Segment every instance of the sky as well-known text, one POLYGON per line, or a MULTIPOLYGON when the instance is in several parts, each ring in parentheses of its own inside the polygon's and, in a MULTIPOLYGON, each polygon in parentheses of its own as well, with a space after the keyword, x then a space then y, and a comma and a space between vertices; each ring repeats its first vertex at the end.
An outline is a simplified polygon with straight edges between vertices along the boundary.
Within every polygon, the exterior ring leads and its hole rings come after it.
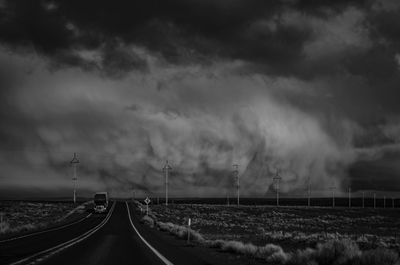
POLYGON ((133 188, 141 195, 162 196, 164 188, 163 167, 167 159, 172 167, 169 180, 171 196, 210 197, 225 196, 236 192, 232 164, 238 164, 242 195, 262 197, 274 194, 273 178, 279 171, 281 192, 288 196, 303 195, 309 184, 315 195, 329 195, 333 186, 339 194, 350 188, 355 192, 396 193, 400 188, 400 3, 396 0, 353 1, 301 0, 266 1, 262 0, 218 0, 82 1, 60 0, 56 1, 0 0, 0 197, 16 198, 30 196, 70 196, 73 170, 70 164, 74 152, 78 153, 78 194, 86 195, 103 189, 120 196, 129 194, 133 188))

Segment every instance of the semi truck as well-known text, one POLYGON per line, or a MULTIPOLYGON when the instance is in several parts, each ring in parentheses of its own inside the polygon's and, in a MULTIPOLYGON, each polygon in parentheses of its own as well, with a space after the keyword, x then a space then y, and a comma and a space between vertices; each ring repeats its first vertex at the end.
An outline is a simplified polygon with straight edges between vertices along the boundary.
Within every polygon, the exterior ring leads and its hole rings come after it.
POLYGON ((108 193, 106 192, 97 192, 94 197, 94 205, 95 203, 94 211, 97 213, 104 213, 107 211, 108 203, 108 193))

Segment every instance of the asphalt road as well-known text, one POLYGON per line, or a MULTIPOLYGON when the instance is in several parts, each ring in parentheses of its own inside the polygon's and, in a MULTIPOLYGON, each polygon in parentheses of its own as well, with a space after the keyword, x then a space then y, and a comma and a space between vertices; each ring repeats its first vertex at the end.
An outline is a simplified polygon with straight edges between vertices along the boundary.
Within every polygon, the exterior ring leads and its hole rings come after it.
MULTIPOLYGON (((135 215, 132 204, 129 207, 129 212, 126 202, 117 202, 114 209, 108 219, 104 216, 100 217, 94 215, 76 225, 71 226, 61 230, 42 234, 31 238, 26 238, 3 244, 0 244, 0 264, 9 264, 18 260, 76 237, 98 225, 102 227, 84 239, 67 247, 61 251, 52 252, 44 258, 40 257, 34 264, 65 264, 88 265, 119 264, 162 265, 169 264, 180 265, 178 264, 204 265, 209 264, 200 257, 187 250, 185 245, 181 242, 164 235, 157 231, 139 223, 140 217, 135 215), (108 220, 103 226, 99 223, 104 220, 108 220)), ((21 264, 30 264, 25 262, 21 264)))

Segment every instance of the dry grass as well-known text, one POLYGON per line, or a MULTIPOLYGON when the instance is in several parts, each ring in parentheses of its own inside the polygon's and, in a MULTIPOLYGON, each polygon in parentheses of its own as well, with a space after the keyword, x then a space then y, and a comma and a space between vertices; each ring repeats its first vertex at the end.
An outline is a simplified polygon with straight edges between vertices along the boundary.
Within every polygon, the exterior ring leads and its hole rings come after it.
MULTIPOLYGON (((335 221, 330 213, 330 222, 325 220, 321 227, 325 227, 323 234, 323 238, 312 247, 304 248, 305 244, 301 245, 297 248, 289 248, 286 252, 281 246, 268 242, 264 244, 256 244, 239 240, 243 238, 255 237, 258 233, 270 233, 274 231, 268 231, 263 227, 254 229, 254 223, 244 224, 240 227, 243 230, 237 230, 237 224, 232 225, 226 222, 227 219, 231 221, 236 219, 236 223, 248 218, 255 218, 254 216, 246 217, 244 213, 238 214, 238 209, 229 214, 227 211, 221 210, 217 213, 209 213, 206 215, 195 211, 190 207, 175 206, 167 208, 162 207, 163 210, 159 212, 159 208, 151 207, 157 211, 151 212, 150 217, 156 224, 159 229, 170 233, 180 238, 187 238, 188 228, 184 226, 170 222, 163 222, 159 220, 176 220, 180 223, 185 223, 186 219, 181 216, 191 216, 195 227, 202 229, 206 234, 197 232, 193 230, 194 234, 191 238, 199 238, 195 241, 204 246, 220 249, 224 251, 264 260, 269 264, 308 265, 400 265, 399 256, 397 250, 380 248, 360 250, 359 244, 349 238, 342 238, 336 233, 331 233, 327 231, 326 226, 335 221), (217 231, 214 229, 207 229, 211 222, 215 226, 214 220, 221 222, 218 228, 220 233, 210 236, 210 231, 217 231), (238 231, 248 236, 228 235, 229 231, 238 231), (181 211, 179 216, 175 208, 178 207, 181 211), (209 222, 207 223, 202 220, 208 217, 209 222), (225 238, 234 238, 238 238, 234 240, 225 238), (223 228, 225 233, 220 232, 223 228)), ((307 240, 307 235, 304 231, 293 233, 289 236, 281 233, 282 238, 285 236, 287 241, 302 238, 303 241, 297 240, 295 244, 307 240)), ((364 221, 368 221, 374 220, 373 224, 378 226, 382 224, 382 220, 386 218, 379 216, 365 217, 360 216, 364 221)), ((279 213, 275 212, 274 215, 279 217, 275 221, 285 218, 285 213, 279 213)), ((368 237, 364 237, 363 242, 368 241, 368 237)))
POLYGON ((199 233, 185 226, 176 225, 172 223, 169 223, 157 222, 157 227, 162 231, 166 231, 177 237, 182 239, 186 239, 188 238, 188 234, 190 234, 190 240, 195 242, 204 243, 205 241, 202 235, 199 233))
POLYGON ((379 247, 400 249, 400 212, 389 209, 385 210, 363 209, 357 208, 347 209, 288 207, 252 206, 232 207, 217 205, 171 205, 167 208, 160 205, 152 205, 151 207, 154 219, 163 222, 171 222, 175 224, 184 225, 189 216, 192 220, 192 229, 201 231, 202 235, 209 239, 217 239, 232 240, 252 243, 256 245, 262 245, 273 243, 291 249, 296 249, 300 247, 315 247, 319 243, 334 240, 349 240, 357 242, 361 249, 373 249, 379 247))
POLYGON ((2 201, 0 204, 2 218, 2 222, 0 222, 0 236, 5 236, 33 231, 43 229, 54 224, 62 222, 76 214, 81 214, 86 211, 86 208, 90 202, 83 203, 77 207, 72 203, 48 202, 30 202, 8 201, 2 201))

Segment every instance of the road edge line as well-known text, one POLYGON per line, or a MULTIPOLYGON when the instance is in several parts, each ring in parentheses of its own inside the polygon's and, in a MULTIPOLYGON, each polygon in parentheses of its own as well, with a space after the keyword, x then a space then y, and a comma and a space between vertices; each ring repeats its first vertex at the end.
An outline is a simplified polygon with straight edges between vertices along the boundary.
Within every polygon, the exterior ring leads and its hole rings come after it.
POLYGON ((84 240, 96 232, 100 229, 107 223, 110 218, 115 207, 116 202, 115 201, 112 207, 104 220, 99 224, 93 228, 78 236, 68 241, 61 243, 60 244, 42 251, 36 253, 30 256, 20 260, 14 262, 7 265, 14 265, 21 264, 27 262, 29 262, 26 264, 35 264, 42 261, 47 258, 76 244, 84 240), (41 255, 45 255, 44 257, 40 258, 41 255))
POLYGON ((159 258, 167 265, 173 265, 173 263, 171 262, 166 258, 152 246, 147 242, 139 232, 135 226, 134 225, 131 216, 129 207, 128 202, 125 202, 127 207, 128 215, 131 225, 134 229, 137 234, 140 238, 153 252, 159 258))

